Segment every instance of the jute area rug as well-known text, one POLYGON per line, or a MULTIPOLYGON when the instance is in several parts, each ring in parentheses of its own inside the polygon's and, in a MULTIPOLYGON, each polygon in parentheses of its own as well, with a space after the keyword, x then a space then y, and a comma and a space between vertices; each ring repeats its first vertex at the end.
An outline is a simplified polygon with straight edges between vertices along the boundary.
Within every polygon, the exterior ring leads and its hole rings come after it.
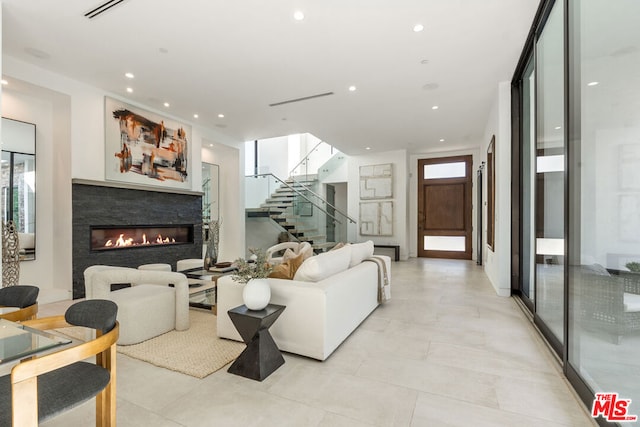
MULTIPOLYGON (((154 365, 198 378, 203 378, 215 372, 237 358, 246 346, 242 343, 218 338, 216 328, 216 317, 213 313, 202 310, 190 310, 190 326, 188 330, 179 332, 174 330, 146 341, 137 344, 124 346, 118 345, 117 352, 154 365)), ((57 332, 73 337, 85 339, 84 333, 79 330, 85 328, 61 328, 57 332)))
POLYGON ((203 378, 220 369, 230 362, 236 359, 246 346, 242 343, 218 338, 216 328, 216 316, 211 313, 197 310, 190 310, 190 328, 185 331, 172 331, 138 344, 123 346, 117 345, 117 351, 130 357, 150 363, 156 366, 172 370, 198 378, 203 378))

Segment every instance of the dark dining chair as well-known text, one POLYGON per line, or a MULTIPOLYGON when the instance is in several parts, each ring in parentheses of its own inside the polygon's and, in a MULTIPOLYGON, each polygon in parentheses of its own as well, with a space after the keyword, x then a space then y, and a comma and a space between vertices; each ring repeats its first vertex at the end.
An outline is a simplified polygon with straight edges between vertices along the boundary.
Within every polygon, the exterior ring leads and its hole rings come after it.
POLYGON ((35 319, 38 309, 37 299, 39 292, 39 287, 28 285, 17 285, 3 288, 0 288, 0 307, 13 307, 19 309, 5 314, 0 314, 0 318, 12 321, 22 321, 35 319))
POLYGON ((118 306, 110 300, 89 300, 79 302, 69 307, 64 316, 55 316, 23 322, 25 326, 42 330, 73 326, 82 326, 95 329, 95 339, 76 345, 71 344, 59 351, 22 361, 13 367, 10 375, 0 377, 0 427, 35 427, 42 422, 96 397, 96 426, 116 426, 116 343, 119 332, 119 326, 116 320, 118 306), (95 355, 95 363, 84 360, 95 355))

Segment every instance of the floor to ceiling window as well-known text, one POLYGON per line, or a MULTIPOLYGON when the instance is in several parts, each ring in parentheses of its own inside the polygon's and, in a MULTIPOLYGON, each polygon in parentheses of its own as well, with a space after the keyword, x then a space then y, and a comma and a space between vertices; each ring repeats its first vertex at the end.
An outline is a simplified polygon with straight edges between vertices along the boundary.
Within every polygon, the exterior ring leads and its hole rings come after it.
POLYGON ((535 217, 536 313, 541 322, 551 331, 553 342, 563 343, 564 327, 564 258, 565 254, 564 233, 564 187, 565 183, 564 164, 565 153, 564 132, 564 20, 563 2, 557 1, 552 8, 542 32, 536 44, 536 102, 535 205, 535 217))
POLYGON ((570 113, 572 143, 569 172, 571 198, 569 227, 570 243, 569 280, 569 346, 568 363, 593 392, 618 392, 621 398, 633 399, 629 413, 640 415, 640 261, 640 26, 637 19, 640 15, 640 3, 636 0, 618 0, 613 3, 606 0, 572 1, 568 2, 573 19, 570 28, 572 57, 569 77, 572 106, 570 113))
MULTIPOLYGON (((632 399, 626 415, 640 415, 640 289, 640 71, 640 28, 635 17, 640 16, 640 2, 636 0, 543 0, 513 80, 514 130, 514 229, 519 231, 512 241, 514 292, 522 297, 545 337, 560 356, 566 375, 590 410, 597 393, 617 393, 620 399, 632 399)), ((605 410, 601 410, 597 422, 607 426, 605 410)))
POLYGON ((521 259, 522 269, 522 293, 532 307, 535 296, 535 221, 534 201, 535 189, 535 135, 535 85, 534 62, 533 58, 529 58, 522 81, 522 155, 521 164, 523 181, 521 194, 522 200, 522 220, 524 224, 522 238, 522 255, 521 259))

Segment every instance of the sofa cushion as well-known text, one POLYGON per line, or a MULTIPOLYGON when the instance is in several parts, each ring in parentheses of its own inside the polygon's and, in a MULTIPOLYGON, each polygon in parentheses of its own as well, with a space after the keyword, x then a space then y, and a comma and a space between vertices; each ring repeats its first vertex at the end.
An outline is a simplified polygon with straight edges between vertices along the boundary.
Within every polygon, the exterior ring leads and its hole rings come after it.
POLYGON ((286 249, 282 257, 282 262, 285 262, 299 255, 291 249, 289 248, 287 249, 286 249))
POLYGON ((303 261, 311 257, 314 253, 313 248, 309 242, 301 242, 297 252, 298 253, 303 255, 303 261))
POLYGON ((291 280, 294 278, 296 272, 305 260, 304 253, 301 253, 288 258, 284 262, 274 267, 272 271, 268 277, 273 278, 277 278, 291 280))
POLYGON ((362 243, 351 244, 351 256, 349 266, 351 268, 361 263, 365 259, 369 258, 373 255, 374 251, 374 243, 370 240, 362 243))
POLYGON ((295 274, 294 280, 310 282, 317 282, 338 273, 348 269, 351 256, 351 246, 346 246, 340 249, 323 253, 316 256, 313 256, 304 261, 295 274))
POLYGON ((624 305, 624 312, 640 312, 640 295, 625 292, 623 297, 624 305))
POLYGON ((338 242, 335 246, 330 249, 329 251, 332 251, 337 250, 345 246, 346 244, 343 242, 338 242))

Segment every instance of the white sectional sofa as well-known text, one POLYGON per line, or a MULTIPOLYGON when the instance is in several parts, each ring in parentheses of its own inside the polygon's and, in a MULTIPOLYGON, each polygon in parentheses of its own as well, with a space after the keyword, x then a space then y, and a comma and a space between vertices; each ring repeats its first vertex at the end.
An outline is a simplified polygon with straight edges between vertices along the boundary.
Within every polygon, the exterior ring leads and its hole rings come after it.
MULTIPOLYGON (((378 263, 360 260, 350 267, 343 262, 350 264, 355 260, 351 257, 349 245, 345 248, 312 257, 304 261, 293 280, 267 278, 271 288, 271 303, 286 306, 285 310, 269 330, 280 350, 324 361, 360 324, 379 305, 378 298, 379 276, 378 263), (305 274, 299 274, 306 263, 310 263, 305 274), (320 278, 325 272, 330 273, 328 277, 320 278), (321 280, 312 281, 315 277, 321 280)), ((243 304, 242 295, 244 285, 234 282, 230 276, 224 276, 217 281, 218 299, 217 333, 219 337, 242 341, 227 313, 228 310, 243 304)), ((390 257, 380 256, 386 266, 387 274, 390 280, 390 257)), ((371 254, 374 249, 371 243, 371 254)))

